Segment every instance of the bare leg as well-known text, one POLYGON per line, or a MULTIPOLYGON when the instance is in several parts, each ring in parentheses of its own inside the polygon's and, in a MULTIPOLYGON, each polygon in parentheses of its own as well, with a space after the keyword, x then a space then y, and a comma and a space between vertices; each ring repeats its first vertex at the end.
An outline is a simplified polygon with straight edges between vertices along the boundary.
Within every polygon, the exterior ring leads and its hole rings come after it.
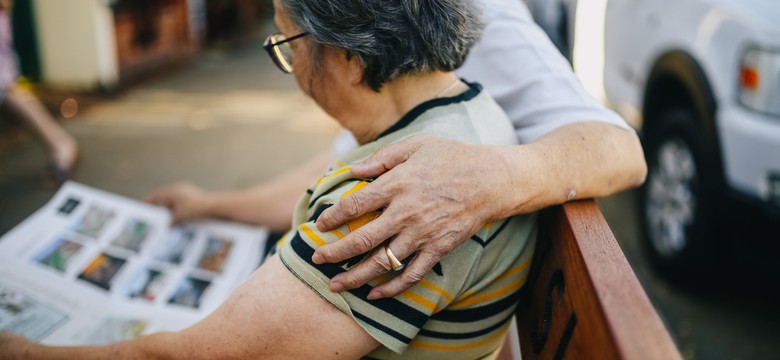
POLYGON ((37 97, 33 94, 23 90, 11 89, 6 94, 6 102, 13 112, 19 115, 24 122, 33 128, 36 132, 44 141, 48 148, 52 165, 64 171, 71 171, 76 162, 78 157, 78 145, 73 136, 66 132, 55 119, 51 116, 37 97))

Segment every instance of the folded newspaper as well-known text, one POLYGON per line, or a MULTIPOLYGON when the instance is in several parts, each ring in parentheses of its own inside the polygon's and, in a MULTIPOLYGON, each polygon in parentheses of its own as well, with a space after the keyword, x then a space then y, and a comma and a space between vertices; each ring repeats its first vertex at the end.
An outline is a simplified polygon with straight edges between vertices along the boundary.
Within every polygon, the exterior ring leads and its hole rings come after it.
POLYGON ((0 238, 0 331, 11 331, 43 344, 58 345, 104 344, 154 332, 180 330, 198 321, 219 306, 259 265, 268 233, 266 229, 219 221, 199 221, 171 227, 171 216, 166 209, 73 182, 67 182, 46 205, 0 238))

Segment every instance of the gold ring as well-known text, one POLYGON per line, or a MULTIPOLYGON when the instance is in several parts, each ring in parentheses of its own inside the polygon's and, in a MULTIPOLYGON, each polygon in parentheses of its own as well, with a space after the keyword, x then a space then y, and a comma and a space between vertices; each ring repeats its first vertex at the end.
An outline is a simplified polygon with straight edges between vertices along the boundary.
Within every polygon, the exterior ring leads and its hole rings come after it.
POLYGON ((403 267, 404 266, 397 258, 389 247, 390 246, 385 246, 386 253, 392 270, 396 271, 400 271, 403 267))

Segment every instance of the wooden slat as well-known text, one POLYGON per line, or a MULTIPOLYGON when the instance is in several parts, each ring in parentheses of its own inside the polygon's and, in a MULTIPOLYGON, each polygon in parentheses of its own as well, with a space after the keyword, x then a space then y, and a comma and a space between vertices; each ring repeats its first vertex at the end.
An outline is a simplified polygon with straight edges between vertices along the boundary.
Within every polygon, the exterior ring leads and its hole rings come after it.
POLYGON ((594 200, 587 200, 568 203, 545 210, 540 219, 540 236, 528 284, 517 314, 518 329, 523 360, 542 359, 680 359, 681 355, 623 254, 594 200))

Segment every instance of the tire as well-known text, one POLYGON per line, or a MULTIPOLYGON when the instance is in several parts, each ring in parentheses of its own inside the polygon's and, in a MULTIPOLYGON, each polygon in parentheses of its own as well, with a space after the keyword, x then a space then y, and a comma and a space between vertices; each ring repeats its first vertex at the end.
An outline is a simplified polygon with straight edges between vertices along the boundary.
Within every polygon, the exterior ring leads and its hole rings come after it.
POLYGON ((677 282, 700 282, 716 272, 723 242, 717 236, 722 234, 717 207, 723 204, 721 178, 718 170, 716 153, 705 140, 694 112, 685 108, 673 108, 659 113, 645 135, 645 154, 648 166, 648 174, 645 184, 640 188, 639 211, 645 247, 655 268, 668 279, 677 282))

